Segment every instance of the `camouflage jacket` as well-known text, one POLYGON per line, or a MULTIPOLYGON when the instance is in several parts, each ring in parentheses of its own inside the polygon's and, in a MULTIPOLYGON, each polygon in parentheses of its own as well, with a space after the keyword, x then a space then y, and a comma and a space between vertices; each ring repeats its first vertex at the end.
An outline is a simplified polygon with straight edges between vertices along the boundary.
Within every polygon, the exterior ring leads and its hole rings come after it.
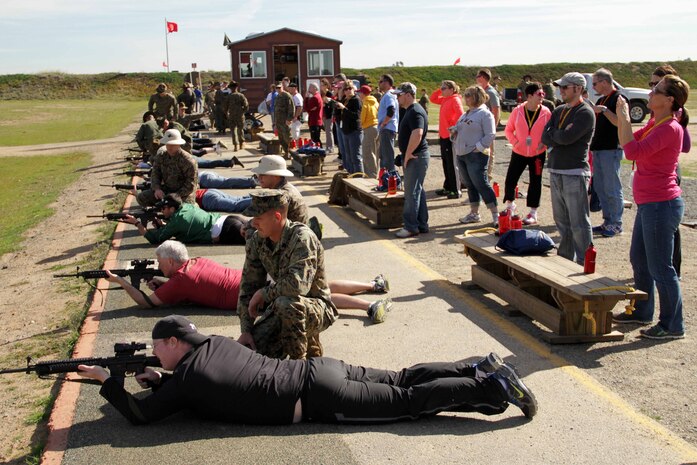
POLYGON ((154 141, 162 138, 163 134, 161 130, 154 119, 151 119, 141 125, 138 132, 135 137, 135 141, 140 148, 151 155, 155 152, 152 151, 154 141))
POLYGON ((277 123, 284 122, 292 120, 294 116, 295 108, 292 97, 289 93, 285 91, 280 91, 274 103, 274 118, 277 123))
POLYGON ((184 202, 191 202, 198 187, 197 163, 189 153, 181 149, 174 156, 170 156, 167 152, 165 147, 161 147, 157 152, 153 158, 151 176, 152 190, 160 189, 167 193, 178 193, 184 202))
POLYGON ((227 95, 223 102, 223 111, 230 119, 242 117, 249 108, 248 100, 242 93, 238 92, 234 92, 231 94, 227 95))
POLYGON ((169 120, 176 120, 176 109, 177 105, 176 98, 170 93, 168 93, 163 96, 157 93, 150 96, 148 106, 148 110, 155 113, 156 118, 160 119, 165 117, 169 120))
POLYGON ((205 117, 206 112, 200 112, 202 113, 197 113, 185 114, 184 116, 180 116, 178 120, 179 123, 188 130, 190 125, 192 122, 202 118, 204 115, 205 117))
POLYGON ((303 223, 307 225, 309 220, 309 214, 306 205, 302 196, 295 186, 288 182, 287 178, 284 178, 280 185, 276 186, 276 189, 284 190, 287 194, 289 202, 287 217, 290 221, 303 223))
POLYGON ((338 317, 338 311, 332 302, 324 265, 324 250, 318 239, 306 225, 287 220, 280 241, 276 243, 261 237, 257 231, 246 243, 246 257, 241 279, 238 309, 242 333, 250 333, 254 322, 249 314, 248 307, 249 301, 257 290, 261 289, 266 305, 281 296, 294 297, 301 296, 323 300, 331 310, 330 318, 333 323, 338 317), (267 273, 273 281, 267 284, 267 273))

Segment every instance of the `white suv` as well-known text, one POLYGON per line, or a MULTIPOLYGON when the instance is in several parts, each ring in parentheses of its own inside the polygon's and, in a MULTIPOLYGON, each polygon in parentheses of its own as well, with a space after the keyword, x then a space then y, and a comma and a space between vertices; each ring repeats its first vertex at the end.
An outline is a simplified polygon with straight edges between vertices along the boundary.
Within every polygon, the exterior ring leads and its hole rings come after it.
MULTIPOLYGON (((649 98, 649 90, 645 89, 621 86, 620 84, 613 80, 615 86, 621 94, 626 97, 630 104, 630 118, 633 123, 641 123, 649 112, 647 105, 649 98)), ((582 73, 586 81, 586 87, 589 96, 589 100, 594 103, 601 97, 600 94, 596 93, 592 86, 592 73, 582 73)), ((559 89, 555 86, 555 98, 557 102, 561 101, 559 89)))

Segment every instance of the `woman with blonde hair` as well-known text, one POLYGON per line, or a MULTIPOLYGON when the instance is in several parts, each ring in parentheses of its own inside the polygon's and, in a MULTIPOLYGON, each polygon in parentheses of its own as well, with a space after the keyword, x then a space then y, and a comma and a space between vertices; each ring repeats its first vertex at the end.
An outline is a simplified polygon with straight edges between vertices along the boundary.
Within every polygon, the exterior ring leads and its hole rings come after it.
POLYGON ((470 213, 458 221, 467 224, 480 222, 479 205, 482 199, 492 215, 492 220, 495 226, 498 220, 497 201, 495 194, 489 182, 487 171, 489 160, 489 148, 495 138, 495 120, 493 115, 486 105, 489 97, 481 86, 476 85, 467 88, 464 92, 465 103, 468 109, 450 129, 453 140, 453 150, 457 158, 460 175, 466 185, 470 206, 470 213))
POLYGON ((436 195, 442 196, 446 196, 451 199, 460 197, 460 186, 456 163, 451 144, 449 128, 455 125, 464 111, 460 95, 460 88, 454 81, 448 80, 443 80, 440 87, 430 95, 430 101, 435 104, 440 105, 439 122, 439 139, 444 177, 443 188, 435 190, 436 195))

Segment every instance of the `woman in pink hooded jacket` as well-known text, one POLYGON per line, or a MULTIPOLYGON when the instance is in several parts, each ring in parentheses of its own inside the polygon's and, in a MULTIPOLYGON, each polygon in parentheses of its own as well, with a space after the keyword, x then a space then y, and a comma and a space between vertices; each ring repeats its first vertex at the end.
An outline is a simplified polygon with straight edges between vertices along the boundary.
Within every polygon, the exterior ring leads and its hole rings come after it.
POLYGON ((451 199, 461 197, 458 175, 457 177, 456 164, 452 148, 452 143, 450 139, 450 133, 448 128, 455 125, 460 117, 464 112, 459 87, 454 81, 448 80, 444 80, 441 85, 430 97, 430 101, 435 104, 440 105, 439 124, 439 138, 444 176, 443 188, 436 190, 436 194, 440 196, 446 196, 451 199))
POLYGON ((529 171, 529 188, 527 198, 527 205, 531 210, 523 221, 525 225, 537 224, 537 209, 540 203, 542 180, 542 171, 546 157, 546 146, 540 141, 545 126, 551 117, 551 111, 541 103, 545 96, 540 83, 531 83, 525 87, 526 102, 518 106, 512 111, 505 129, 505 136, 512 145, 512 154, 505 181, 505 190, 504 201, 508 209, 515 211, 515 189, 519 179, 526 167, 529 171))

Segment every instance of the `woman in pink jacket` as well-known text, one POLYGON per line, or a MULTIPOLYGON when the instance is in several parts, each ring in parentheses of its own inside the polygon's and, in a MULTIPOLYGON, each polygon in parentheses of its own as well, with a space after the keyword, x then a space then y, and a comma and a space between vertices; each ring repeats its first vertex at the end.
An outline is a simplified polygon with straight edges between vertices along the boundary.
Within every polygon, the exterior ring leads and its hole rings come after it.
POLYGON ((464 113, 461 96, 459 95, 460 89, 458 85, 453 81, 449 80, 444 80, 441 85, 440 89, 436 90, 430 97, 430 101, 435 104, 440 105, 439 126, 439 138, 444 176, 443 189, 437 189, 435 193, 440 196, 446 196, 451 199, 458 198, 461 196, 459 181, 457 174, 456 165, 451 142, 449 128, 457 123, 460 116, 464 113))
POLYGON ((532 83, 526 86, 525 91, 527 101, 514 109, 509 118, 505 130, 506 137, 512 145, 512 154, 505 181, 505 190, 504 201, 508 209, 515 211, 515 188, 525 168, 529 169, 529 186, 527 198, 527 206, 531 209, 523 221, 525 225, 537 224, 537 209, 540 203, 542 180, 542 172, 546 156, 546 146, 540 141, 544 128, 551 116, 551 111, 542 104, 545 94, 540 83, 532 83))

